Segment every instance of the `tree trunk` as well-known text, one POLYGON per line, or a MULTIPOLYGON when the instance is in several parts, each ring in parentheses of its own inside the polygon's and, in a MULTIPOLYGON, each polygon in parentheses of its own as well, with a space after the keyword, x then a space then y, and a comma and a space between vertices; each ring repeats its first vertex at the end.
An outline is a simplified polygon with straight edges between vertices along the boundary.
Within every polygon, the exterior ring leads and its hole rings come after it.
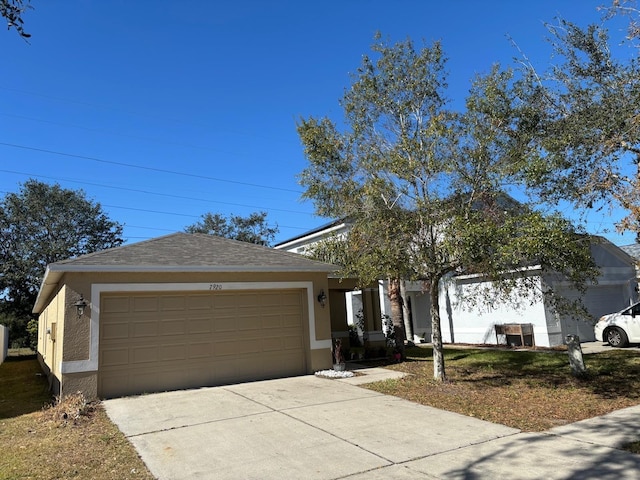
POLYGON ((403 310, 404 326, 406 339, 412 342, 414 341, 414 335, 411 317, 411 313, 406 291, 406 284, 404 280, 400 281, 400 288, 402 303, 403 310))
POLYGON ((401 360, 405 360, 405 356, 404 341, 405 335, 403 323, 402 306, 402 298, 400 288, 400 280, 396 278, 388 280, 389 286, 389 296, 391 307, 391 315, 395 336, 395 345, 401 356, 401 360))
POLYGON ((442 382, 446 381, 445 366, 443 351, 441 324, 439 310, 439 276, 435 276, 431 279, 430 288, 431 309, 430 310, 432 322, 432 337, 433 349, 434 379, 442 382))

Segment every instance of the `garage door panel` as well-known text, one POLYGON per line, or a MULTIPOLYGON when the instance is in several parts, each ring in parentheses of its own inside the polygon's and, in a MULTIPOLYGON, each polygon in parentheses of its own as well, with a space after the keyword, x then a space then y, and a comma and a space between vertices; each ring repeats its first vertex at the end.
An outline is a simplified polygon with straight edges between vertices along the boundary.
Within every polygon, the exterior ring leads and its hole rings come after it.
POLYGON ((208 359, 213 357, 213 342, 203 342, 201 343, 190 343, 187 349, 188 357, 191 359, 200 359, 204 358, 208 359))
POLYGON ((193 294, 186 296, 186 304, 188 310, 210 310, 212 307, 212 299, 210 294, 193 294))
POLYGON ((236 314, 228 315, 219 315, 216 313, 214 313, 214 317, 216 321, 213 325, 213 332, 216 334, 235 333, 237 329, 236 323, 235 322, 236 318, 236 314))
POLYGON ((100 376, 100 384, 102 391, 109 392, 109 396, 117 396, 126 395, 134 393, 140 393, 141 391, 132 392, 128 384, 128 376, 121 374, 106 373, 102 372, 100 376))
POLYGON ((215 342, 214 346, 215 356, 217 357, 228 356, 232 356, 236 357, 252 353, 258 353, 262 351, 261 346, 261 341, 258 339, 248 339, 246 338, 241 340, 237 339, 220 342, 215 342))
POLYGON ((221 293, 215 295, 214 302, 214 307, 217 311, 218 309, 222 310, 227 309, 235 310, 238 306, 239 300, 247 302, 246 295, 239 295, 233 294, 221 293))
POLYGON ((301 298, 297 298, 289 296, 284 297, 280 303, 280 307, 281 311, 286 312, 286 311, 293 312, 297 312, 302 305, 301 298))
POLYGON ((297 327, 300 323, 300 320, 299 315, 289 314, 285 314, 287 315, 282 315, 282 327, 285 328, 297 327))
POLYGON ((105 294, 101 300, 99 395, 112 396, 212 385, 306 373, 304 330, 304 296, 302 290, 278 291, 256 292, 156 293, 127 295, 119 294, 105 294))
POLYGON ((252 315, 241 315, 235 318, 235 322, 229 326, 236 327, 234 328, 241 331, 254 330, 258 330, 261 328, 262 324, 260 316, 259 317, 257 313, 252 315))
POLYGON ((268 378, 277 374, 277 372, 283 372, 287 375, 296 375, 300 368, 304 368, 298 355, 292 352, 290 355, 283 354, 265 355, 262 367, 262 374, 263 378, 268 378))
MULTIPOLYGON (((153 370, 140 370, 132 373, 125 381, 126 387, 129 392, 149 393, 152 392, 157 391, 159 379, 159 375, 157 371, 153 370)), ((164 375, 167 380, 178 384, 177 372, 169 371, 165 371, 164 375)))
POLYGON ((101 309, 103 314, 118 313, 124 313, 129 312, 130 308, 129 303, 131 298, 127 297, 105 297, 101 302, 101 309))
POLYGON ((248 307, 244 306, 239 306, 233 313, 232 315, 228 314, 226 316, 233 316, 237 318, 239 317, 250 318, 260 317, 264 311, 264 307, 262 308, 255 306, 248 307))
POLYGON ((282 337, 282 348, 288 350, 295 350, 299 351, 299 350, 303 349, 303 343, 301 338, 297 336, 282 337))
POLYGON ((131 327, 131 336, 135 338, 138 337, 158 337, 158 326, 157 321, 151 320, 146 320, 144 321, 136 321, 132 323, 131 327))
POLYGON ((283 326, 282 316, 279 314, 273 314, 271 315, 264 315, 261 319, 261 327, 265 329, 277 329, 283 326))
POLYGON ((212 323, 210 317, 204 317, 200 318, 191 318, 187 321, 188 323, 188 332, 191 334, 210 334, 212 331, 212 323))
POLYGON ((129 337, 129 324, 126 322, 121 322, 119 323, 115 323, 102 325, 101 330, 101 335, 104 340, 112 340, 125 339, 129 337))
POLYGON ((148 363, 150 364, 158 362, 158 347, 154 346, 138 346, 131 349, 132 356, 131 363, 134 364, 143 364, 148 363))
POLYGON ((135 312, 157 312, 159 309, 157 296, 139 296, 133 297, 133 302, 132 311, 135 312))
POLYGON ((283 342, 282 338, 265 338, 262 343, 262 347, 264 352, 278 351, 283 348, 283 342))
POLYGON ((186 332, 186 323, 184 317, 175 317, 177 318, 166 319, 160 320, 159 327, 159 334, 167 336, 184 335, 186 332))
POLYGON ((269 293, 262 293, 255 296, 254 305, 259 306, 265 307, 269 307, 280 306, 282 304, 280 297, 269 293))
POLYGON ((183 343, 178 344, 161 346, 158 350, 158 356, 160 361, 174 361, 187 360, 188 357, 187 352, 187 345, 183 343))
POLYGON ((161 311, 181 311, 185 310, 186 306, 187 298, 183 295, 164 295, 160 297, 160 307, 161 311))
POLYGON ((100 368, 105 367, 125 366, 129 364, 129 348, 110 348, 108 349, 104 349, 102 352, 100 364, 100 368))

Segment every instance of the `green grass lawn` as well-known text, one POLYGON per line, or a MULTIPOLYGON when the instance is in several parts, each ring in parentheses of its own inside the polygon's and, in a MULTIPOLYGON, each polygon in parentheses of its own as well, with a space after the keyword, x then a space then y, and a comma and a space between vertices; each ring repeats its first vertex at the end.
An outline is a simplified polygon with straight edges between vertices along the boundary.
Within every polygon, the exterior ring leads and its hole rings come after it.
POLYGON ((99 402, 94 403, 86 402, 81 396, 72 395, 61 402, 55 402, 48 392, 48 382, 41 373, 38 361, 32 356, 8 357, 0 367, 0 480, 47 479, 90 479, 95 480, 154 479, 126 438, 108 418, 99 402))
POLYGON ((46 405, 51 403, 53 399, 49 391, 47 379, 43 374, 39 364, 34 355, 9 356, 0 367, 0 413, 0 419, 10 418, 34 412, 39 411, 46 405))
POLYGON ((367 385, 371 389, 420 403, 528 431, 538 431, 600 415, 619 409, 640 404, 640 356, 637 352, 618 350, 584 356, 588 374, 580 378, 572 376, 566 352, 501 350, 476 348, 465 349, 445 348, 445 362, 448 381, 444 383, 433 381, 432 349, 428 347, 407 348, 407 362, 386 366, 388 368, 412 374, 404 378, 367 385))

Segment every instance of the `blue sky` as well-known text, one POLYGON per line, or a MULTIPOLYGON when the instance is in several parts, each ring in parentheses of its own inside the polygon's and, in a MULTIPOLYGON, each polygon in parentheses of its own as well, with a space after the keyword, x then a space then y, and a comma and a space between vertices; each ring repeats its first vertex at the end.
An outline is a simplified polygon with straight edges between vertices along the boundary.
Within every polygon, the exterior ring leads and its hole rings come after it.
MULTIPOLYGON (((296 120, 313 115, 342 119, 338 101, 378 30, 393 41, 411 37, 415 42, 441 40, 449 61, 449 97, 454 104, 462 104, 472 76, 486 72, 495 61, 509 66, 517 52, 507 38, 508 34, 534 62, 544 67, 550 59, 543 23, 559 15, 580 24, 599 22, 601 14, 596 8, 607 0, 453 1, 403 0, 252 1, 174 0, 67 0, 60 2, 32 0, 33 9, 25 15, 25 29, 33 35, 28 45, 13 32, 0 30, 0 46, 5 56, 0 83, 0 195, 16 191, 29 177, 85 191, 89 198, 100 203, 111 218, 125 225, 125 239, 133 242, 182 230, 208 212, 244 215, 267 210, 269 223, 279 225, 278 242, 328 222, 313 215, 313 204, 299 200, 302 190, 295 177, 306 164, 296 130, 296 120)), ((615 214, 589 213, 587 228, 621 245, 634 242, 634 234, 616 235, 614 229, 615 214)))

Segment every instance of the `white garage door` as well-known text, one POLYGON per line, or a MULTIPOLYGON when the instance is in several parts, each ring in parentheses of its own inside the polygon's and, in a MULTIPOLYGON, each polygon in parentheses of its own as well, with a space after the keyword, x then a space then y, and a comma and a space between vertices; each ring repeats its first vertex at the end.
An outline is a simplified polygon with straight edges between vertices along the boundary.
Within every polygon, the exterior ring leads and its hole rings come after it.
POLYGON ((98 393, 102 398, 149 392, 172 390, 302 374, 306 373, 304 334, 305 304, 302 290, 259 290, 261 291, 146 293, 117 293, 103 294, 101 301, 98 393))

